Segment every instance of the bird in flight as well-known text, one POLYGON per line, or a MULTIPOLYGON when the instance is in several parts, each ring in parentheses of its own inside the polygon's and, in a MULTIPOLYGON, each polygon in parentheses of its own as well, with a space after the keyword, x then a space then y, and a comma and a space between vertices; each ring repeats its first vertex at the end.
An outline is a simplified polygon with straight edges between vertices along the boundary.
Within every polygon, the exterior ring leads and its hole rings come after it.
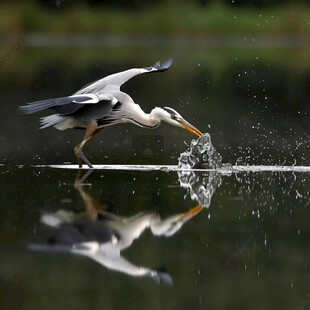
POLYGON ((74 150, 80 169, 83 162, 93 169, 93 167, 82 151, 85 144, 90 138, 106 127, 120 123, 132 123, 141 127, 148 128, 155 128, 163 121, 175 126, 187 129, 191 132, 200 137, 204 135, 200 131, 184 119, 178 112, 171 108, 167 107, 156 107, 148 114, 144 112, 138 104, 136 104, 130 96, 120 90, 121 86, 130 79, 139 74, 165 71, 172 65, 173 58, 161 64, 159 61, 149 67, 131 69, 110 75, 85 86, 71 96, 35 101, 19 107, 20 111, 25 114, 32 114, 47 109, 53 109, 57 113, 41 118, 41 129, 52 126, 61 131, 71 128, 85 129, 85 134, 82 142, 75 147, 74 150))

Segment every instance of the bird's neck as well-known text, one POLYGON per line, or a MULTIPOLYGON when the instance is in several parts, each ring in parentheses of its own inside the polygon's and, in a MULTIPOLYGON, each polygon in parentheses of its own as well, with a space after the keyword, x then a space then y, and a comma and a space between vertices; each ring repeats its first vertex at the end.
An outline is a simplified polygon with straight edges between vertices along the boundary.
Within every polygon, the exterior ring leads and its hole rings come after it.
POLYGON ((136 111, 131 119, 131 121, 138 125, 142 127, 150 128, 154 128, 158 126, 160 123, 160 119, 157 114, 156 111, 157 108, 153 109, 150 114, 145 113, 140 107, 141 106, 136 105, 135 108, 136 111))

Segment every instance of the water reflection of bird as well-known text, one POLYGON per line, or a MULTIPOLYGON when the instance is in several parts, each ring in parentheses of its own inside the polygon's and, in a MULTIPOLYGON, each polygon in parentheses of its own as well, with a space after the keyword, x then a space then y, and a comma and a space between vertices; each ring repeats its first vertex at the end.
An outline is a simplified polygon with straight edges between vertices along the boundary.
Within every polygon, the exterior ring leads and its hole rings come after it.
POLYGON ((134 265, 121 256, 121 251, 131 246, 134 240, 140 237, 145 229, 150 228, 153 235, 166 237, 174 235, 182 226, 186 222, 201 211, 202 207, 198 206, 184 213, 174 215, 162 220, 157 213, 147 212, 137 214, 131 217, 123 217, 104 210, 86 193, 82 184, 86 178, 77 181, 75 187, 79 192, 85 204, 86 212, 75 213, 70 211, 60 210, 54 213, 47 213, 40 216, 43 223, 56 229, 55 233, 48 240, 47 244, 32 244, 28 247, 33 250, 44 251, 60 251, 89 257, 107 268, 133 276, 141 277, 143 276, 150 277, 158 282, 162 281, 172 284, 171 276, 167 272, 134 265))
POLYGON ((120 87, 130 79, 139 74, 154 72, 162 72, 168 69, 172 63, 172 58, 166 62, 162 64, 158 62, 149 67, 136 69, 131 69, 107 76, 84 87, 71 96, 44 100, 33 102, 25 106, 20 106, 20 111, 27 114, 31 114, 46 109, 53 109, 58 113, 41 118, 41 128, 53 126, 59 130, 64 130, 70 128, 77 128, 86 129, 84 137, 81 143, 74 148, 74 149, 80 168, 83 160, 89 167, 93 167, 81 151, 87 141, 105 127, 120 123, 132 123, 141 127, 148 128, 154 128, 158 126, 161 120, 173 125, 184 128, 199 136, 203 135, 200 131, 185 120, 179 113, 172 109, 167 107, 162 108, 156 107, 147 115, 133 100, 129 95, 121 91, 120 87))

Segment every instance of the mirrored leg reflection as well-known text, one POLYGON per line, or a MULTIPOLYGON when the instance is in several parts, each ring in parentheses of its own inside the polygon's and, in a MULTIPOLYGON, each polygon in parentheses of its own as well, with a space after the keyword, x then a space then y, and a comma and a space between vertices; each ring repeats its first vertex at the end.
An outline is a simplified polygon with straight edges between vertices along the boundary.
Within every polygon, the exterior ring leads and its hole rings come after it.
POLYGON ((76 213, 76 212, 60 209, 53 213, 41 213, 40 222, 54 229, 52 234, 45 243, 29 244, 28 249, 38 251, 64 252, 88 257, 109 269, 121 272, 136 277, 149 277, 158 282, 173 283, 172 278, 168 272, 135 265, 127 260, 121 255, 121 251, 131 246, 134 240, 139 238, 148 227, 154 236, 159 236, 168 237, 172 236, 188 221, 203 210, 203 206, 199 205, 185 212, 172 215, 162 220, 158 213, 148 211, 136 214, 130 217, 123 217, 107 211, 103 206, 96 202, 86 190, 85 182, 93 170, 88 170, 82 177, 80 169, 76 178, 74 187, 78 192, 83 201, 85 207, 85 211, 76 213))

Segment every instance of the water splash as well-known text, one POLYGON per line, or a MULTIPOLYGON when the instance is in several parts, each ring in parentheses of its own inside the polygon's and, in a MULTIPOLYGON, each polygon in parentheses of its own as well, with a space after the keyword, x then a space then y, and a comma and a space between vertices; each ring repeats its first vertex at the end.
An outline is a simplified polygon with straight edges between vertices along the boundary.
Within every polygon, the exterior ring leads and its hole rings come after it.
POLYGON ((191 199, 197 202, 205 208, 209 208, 211 201, 212 197, 216 190, 221 185, 222 181, 222 174, 214 171, 210 171, 202 173, 197 174, 192 171, 178 171, 178 175, 179 183, 181 187, 187 189, 188 194, 190 195, 191 199))
POLYGON ((178 166, 183 169, 208 168, 213 169, 222 168, 222 156, 217 152, 215 148, 212 144, 210 135, 207 133, 202 137, 201 137, 196 140, 192 140, 189 149, 184 152, 180 154, 178 166))

